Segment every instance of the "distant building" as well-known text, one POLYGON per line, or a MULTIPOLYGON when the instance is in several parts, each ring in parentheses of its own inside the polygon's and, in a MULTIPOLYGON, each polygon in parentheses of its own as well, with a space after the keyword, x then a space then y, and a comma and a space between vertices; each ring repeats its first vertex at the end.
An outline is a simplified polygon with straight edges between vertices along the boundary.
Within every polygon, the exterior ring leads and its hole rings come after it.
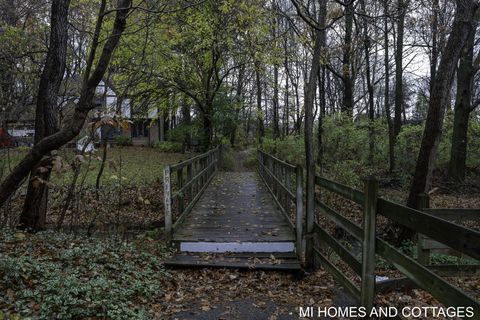
MULTIPOLYGON (((105 124, 96 130, 94 141, 99 143, 104 139, 111 143, 115 143, 120 136, 130 139, 133 145, 142 146, 148 146, 159 140, 160 136, 159 127, 157 119, 158 115, 158 110, 154 108, 147 108, 144 106, 137 111, 133 106, 132 100, 128 98, 123 99, 119 99, 119 94, 113 82, 103 79, 97 87, 94 102, 97 106, 90 114, 90 118, 87 123, 95 122, 105 117, 118 117, 129 122, 128 129, 123 129, 105 124)), ((13 137, 18 141, 20 145, 33 145, 35 129, 34 105, 31 105, 30 111, 14 117, 9 117, 5 114, 2 115, 3 121, 9 135, 13 137)), ((70 79, 62 86, 63 90, 62 94, 58 97, 59 113, 59 119, 61 123, 72 113, 79 97, 79 89, 81 85, 81 79, 78 77, 70 79)), ((84 137, 89 133, 83 132, 77 138, 77 140, 84 137)))

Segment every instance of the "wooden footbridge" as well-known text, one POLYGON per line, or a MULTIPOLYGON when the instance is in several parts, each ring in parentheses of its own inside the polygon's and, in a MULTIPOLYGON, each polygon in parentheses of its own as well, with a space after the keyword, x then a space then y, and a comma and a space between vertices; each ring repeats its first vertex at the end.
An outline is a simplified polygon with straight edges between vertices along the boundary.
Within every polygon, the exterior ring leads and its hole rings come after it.
POLYGON ((301 266, 297 254, 301 252, 301 241, 296 241, 298 232, 300 240, 303 221, 298 223, 289 216, 289 212, 297 205, 298 217, 302 217, 302 201, 296 202, 296 188, 301 198, 302 191, 301 177, 296 184, 296 170, 301 173, 295 166, 283 162, 283 190, 273 189, 265 182, 275 176, 268 167, 275 159, 259 151, 261 159, 259 172, 217 172, 220 155, 218 148, 204 154, 166 168, 165 173, 165 186, 171 186, 166 188, 165 198, 166 206, 166 230, 178 252, 167 264, 171 266, 208 266, 283 270, 288 271, 300 270, 301 266), (180 213, 173 224, 172 212, 180 213), (176 178, 174 186, 171 178, 173 174, 176 178))
POLYGON ((316 198, 315 207, 304 211, 303 168, 292 165, 260 150, 257 154, 258 167, 256 172, 218 172, 222 151, 217 148, 185 161, 166 167, 164 173, 165 231, 178 252, 165 264, 172 267, 223 267, 299 271, 305 263, 310 266, 319 265, 333 275, 338 283, 357 300, 360 305, 371 308, 376 294, 402 286, 422 288, 446 306, 471 306, 477 319, 480 315, 479 293, 465 292, 446 281, 442 276, 447 271, 447 276, 479 274, 479 265, 430 265, 428 252, 440 244, 475 261, 480 261, 480 209, 428 209, 428 196, 421 195, 422 203, 417 210, 379 197, 377 181, 371 178, 365 180, 364 190, 360 191, 319 176, 315 176, 315 187, 322 192, 329 192, 341 197, 355 205, 359 205, 363 212, 362 225, 357 224, 316 198), (418 255, 409 256, 377 235, 376 222, 378 214, 389 221, 409 228, 418 234, 418 255), (317 222, 315 211, 342 230, 361 248, 360 252, 353 252, 352 248, 330 234, 327 228, 317 222), (381 282, 377 281, 376 272, 378 256, 383 258, 406 277, 381 282), (354 280, 339 267, 339 260, 358 276, 354 280), (476 221, 476 229, 457 224, 459 220, 476 221))

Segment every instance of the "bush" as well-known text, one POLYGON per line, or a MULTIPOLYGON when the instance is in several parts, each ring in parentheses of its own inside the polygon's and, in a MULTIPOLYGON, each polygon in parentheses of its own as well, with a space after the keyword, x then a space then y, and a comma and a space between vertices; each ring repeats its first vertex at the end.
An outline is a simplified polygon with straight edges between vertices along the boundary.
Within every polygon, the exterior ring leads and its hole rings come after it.
POLYGON ((178 153, 183 152, 183 144, 179 142, 164 141, 164 142, 157 141, 152 144, 153 148, 157 149, 162 152, 174 153, 178 153))
POLYGON ((114 142, 116 145, 123 146, 130 146, 132 145, 132 141, 130 137, 123 135, 119 135, 114 138, 114 142))
POLYGON ((220 169, 224 171, 233 171, 235 167, 235 164, 234 153, 232 149, 229 145, 230 144, 222 144, 221 155, 220 165, 220 169))

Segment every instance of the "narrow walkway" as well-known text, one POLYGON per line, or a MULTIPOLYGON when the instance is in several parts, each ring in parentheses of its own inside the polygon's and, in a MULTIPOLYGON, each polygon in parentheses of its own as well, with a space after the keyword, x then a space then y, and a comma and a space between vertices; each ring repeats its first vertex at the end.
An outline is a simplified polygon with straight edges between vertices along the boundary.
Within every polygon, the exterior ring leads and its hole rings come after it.
POLYGON ((192 211, 186 218, 184 223, 174 236, 174 241, 181 241, 246 242, 285 242, 290 243, 295 240, 293 233, 281 213, 276 207, 270 194, 256 173, 250 172, 219 172, 208 187, 204 194, 192 211))
POLYGON ((284 216, 276 206, 272 196, 256 172, 218 172, 201 198, 174 234, 173 242, 180 251, 166 264, 173 266, 206 266, 292 270, 300 270, 300 265, 295 253, 295 236, 284 216))

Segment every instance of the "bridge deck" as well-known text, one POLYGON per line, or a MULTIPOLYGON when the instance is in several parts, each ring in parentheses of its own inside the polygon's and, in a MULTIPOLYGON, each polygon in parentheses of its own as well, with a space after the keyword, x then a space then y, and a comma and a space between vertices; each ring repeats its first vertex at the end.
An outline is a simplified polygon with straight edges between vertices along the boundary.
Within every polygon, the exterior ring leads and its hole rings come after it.
POLYGON ((293 233, 284 217, 276 206, 269 192, 256 173, 252 172, 219 172, 205 191, 202 197, 194 207, 178 230, 174 235, 174 241, 237 242, 289 242, 295 240, 293 233))
MULTIPOLYGON (((234 261, 239 262, 239 252, 243 258, 253 257, 258 262, 259 253, 266 253, 265 257, 269 259, 279 257, 293 269, 299 269, 300 265, 294 254, 294 246, 295 236, 286 219, 277 207, 271 195, 257 173, 251 172, 218 172, 200 199, 173 235, 173 241, 181 251, 169 264, 178 265, 203 265, 205 261, 196 254, 189 255, 188 253, 200 253, 229 252, 221 257, 221 261, 236 256, 234 261), (196 260, 188 263, 189 259, 196 260)), ((219 261, 210 261, 210 265, 215 266, 219 261)), ((245 260, 245 265, 251 268, 251 263, 245 260)), ((237 263, 232 263, 232 267, 242 267, 237 263)), ((284 264, 274 261, 281 269, 284 264)), ((223 266, 228 266, 229 262, 219 264, 223 266)), ((259 263, 266 267, 269 263, 264 264, 259 263)))

